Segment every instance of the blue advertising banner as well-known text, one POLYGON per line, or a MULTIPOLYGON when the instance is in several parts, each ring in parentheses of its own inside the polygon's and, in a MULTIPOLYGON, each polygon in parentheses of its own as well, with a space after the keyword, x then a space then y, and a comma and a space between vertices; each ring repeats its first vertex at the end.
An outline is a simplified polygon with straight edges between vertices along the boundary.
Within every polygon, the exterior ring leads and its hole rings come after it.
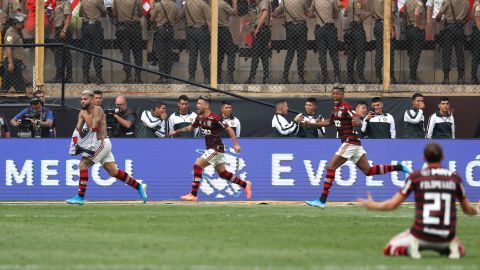
MULTIPOLYGON (((235 154, 230 140, 225 140, 228 149, 225 155, 227 169, 245 179, 252 180, 253 200, 303 200, 317 198, 321 191, 328 161, 340 146, 340 141, 332 139, 260 139, 247 138, 239 140, 243 152, 235 154)), ((80 156, 68 156, 69 139, 46 140, 10 139, 0 141, 0 201, 63 200, 76 194, 79 174, 78 167, 80 156)), ((149 200, 178 200, 180 196, 189 192, 191 187, 193 162, 204 152, 204 139, 112 139, 113 153, 119 167, 148 184, 149 200)), ((377 199, 386 199, 397 191, 405 179, 405 174, 395 172, 390 174, 366 177, 352 162, 348 162, 337 171, 335 183, 331 190, 330 201, 354 201, 358 197, 365 197, 368 190, 377 199)), ((472 201, 480 200, 480 143, 474 140, 445 140, 440 142, 444 148, 445 154, 444 166, 457 171, 464 180, 466 191, 472 201)), ((406 162, 414 169, 419 169, 423 166, 422 152, 427 140, 364 140, 363 144, 369 160, 374 164, 382 164, 406 162)), ((121 182, 109 177, 98 163, 91 168, 86 200, 139 200, 138 193, 121 182)), ((202 200, 245 200, 244 194, 240 187, 221 179, 211 166, 204 170, 204 176, 198 196, 202 200)))

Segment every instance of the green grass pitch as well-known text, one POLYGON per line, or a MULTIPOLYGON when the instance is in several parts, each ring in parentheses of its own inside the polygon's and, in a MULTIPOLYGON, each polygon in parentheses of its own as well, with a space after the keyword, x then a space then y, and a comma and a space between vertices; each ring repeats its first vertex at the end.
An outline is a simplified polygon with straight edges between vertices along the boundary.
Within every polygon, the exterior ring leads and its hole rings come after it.
POLYGON ((325 210, 299 205, 265 205, 209 204, 183 205, 149 204, 145 205, 133 204, 118 205, 106 204, 88 204, 81 207, 57 204, 37 205, 1 204, 0 209, 0 269, 90 269, 200 269, 325 269, 329 270, 344 269, 376 269, 380 270, 397 269, 454 269, 480 269, 480 218, 459 215, 457 231, 467 248, 467 256, 460 260, 450 260, 433 253, 423 253, 424 258, 420 260, 384 257, 382 251, 384 244, 394 235, 408 228, 412 223, 414 209, 409 204, 394 212, 370 212, 355 206, 330 206, 325 210))

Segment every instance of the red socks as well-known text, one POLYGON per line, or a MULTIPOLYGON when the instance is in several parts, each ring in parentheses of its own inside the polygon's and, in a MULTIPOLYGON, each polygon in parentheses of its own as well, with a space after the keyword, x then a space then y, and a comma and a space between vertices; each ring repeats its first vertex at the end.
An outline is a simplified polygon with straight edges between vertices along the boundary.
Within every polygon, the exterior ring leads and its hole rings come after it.
POLYGON ((237 176, 232 173, 227 171, 223 171, 223 172, 219 174, 220 177, 238 185, 244 188, 246 187, 246 182, 242 180, 237 176))
POLYGON ((323 203, 325 203, 329 194, 330 189, 332 186, 334 181, 335 175, 335 170, 329 169, 327 169, 327 172, 321 197, 320 196, 320 201, 323 203))
POLYGON ((85 196, 87 184, 88 182, 88 169, 81 169, 80 172, 79 184, 78 195, 79 196, 83 198, 85 196))
POLYGON ((199 187, 202 179, 203 168, 195 164, 193 167, 194 175, 192 186, 192 190, 191 193, 193 196, 197 196, 199 187))
POLYGON ((132 177, 127 173, 121 170, 118 170, 117 175, 115 175, 116 178, 130 186, 138 190, 139 188, 139 182, 138 182, 132 177))

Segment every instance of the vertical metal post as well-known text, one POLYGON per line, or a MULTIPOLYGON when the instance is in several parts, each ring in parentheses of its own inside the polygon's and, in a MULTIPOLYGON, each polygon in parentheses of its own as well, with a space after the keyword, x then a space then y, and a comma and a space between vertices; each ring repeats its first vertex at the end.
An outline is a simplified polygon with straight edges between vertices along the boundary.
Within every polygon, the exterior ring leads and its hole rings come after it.
POLYGON ((211 3, 211 59, 210 63, 211 75, 210 81, 211 83, 211 87, 217 88, 218 83, 217 79, 218 69, 217 62, 218 64, 218 0, 212 0, 211 3))
POLYGON ((61 80, 61 105, 64 106, 65 104, 65 52, 66 48, 65 47, 65 43, 62 43, 61 48, 62 52, 61 50, 61 69, 62 73, 61 80))
POLYGON ((390 57, 391 43, 391 30, 390 28, 392 20, 392 16, 391 12, 392 8, 391 3, 392 5, 392 0, 384 0, 384 18, 383 23, 384 21, 383 28, 383 90, 387 92, 390 88, 390 71, 391 61, 390 57))

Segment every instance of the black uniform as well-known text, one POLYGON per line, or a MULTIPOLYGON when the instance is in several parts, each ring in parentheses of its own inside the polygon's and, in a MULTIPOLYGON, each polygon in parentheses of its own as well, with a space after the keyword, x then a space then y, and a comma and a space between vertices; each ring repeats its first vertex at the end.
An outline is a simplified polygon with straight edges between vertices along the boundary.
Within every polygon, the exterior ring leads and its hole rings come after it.
MULTIPOLYGON (((71 16, 72 10, 71 3, 67 0, 57 1, 54 13, 54 18, 55 34, 54 39, 56 43, 63 43, 71 45, 72 43, 72 32, 69 26, 65 30, 65 20, 67 16, 71 16), (60 38, 63 31, 65 34, 65 39, 60 38)), ((72 82, 72 58, 70 50, 66 49, 62 52, 63 49, 60 46, 54 49, 55 55, 55 61, 56 73, 54 81, 59 83, 62 79, 63 75, 62 62, 65 61, 64 65, 66 70, 65 82, 72 82)))
POLYGON ((419 61, 425 42, 426 11, 424 0, 407 0, 405 12, 406 12, 407 30, 406 34, 409 53, 409 83, 414 84, 421 83, 417 77, 417 72, 419 61), (415 13, 420 14, 421 19, 419 24, 416 24, 415 13))
POLYGON ((256 36, 257 37, 253 37, 252 44, 252 56, 250 74, 248 79, 246 83, 249 84, 254 83, 258 66, 260 59, 262 60, 263 72, 263 83, 266 84, 269 82, 269 75, 270 71, 269 66, 270 49, 268 45, 271 38, 270 20, 271 12, 271 6, 269 0, 261 0, 256 8, 256 14, 257 12, 256 20, 259 19, 263 11, 267 11, 268 15, 266 21, 262 24, 256 36))
POLYGON ((472 17, 473 21, 472 30, 472 34, 471 39, 473 44, 472 45, 472 56, 473 54, 472 60, 471 75, 473 84, 479 84, 478 76, 477 74, 478 66, 480 63, 480 30, 477 26, 475 21, 479 16, 480 18, 480 2, 477 0, 474 5, 472 11, 472 17))
POLYGON ((367 15, 368 12, 365 4, 364 6, 360 0, 352 0, 346 10, 345 15, 350 21, 350 27, 344 35, 344 39, 347 49, 347 65, 348 83, 367 83, 364 77, 365 59, 367 42, 366 41, 366 34, 363 25, 363 16, 367 15), (357 76, 357 81, 355 78, 354 72, 357 76))
POLYGON ((228 71, 227 79, 228 83, 235 83, 233 73, 235 69, 236 46, 233 42, 233 39, 229 27, 229 17, 233 10, 231 6, 227 2, 220 0, 218 4, 218 19, 219 23, 218 32, 218 55, 217 64, 218 70, 217 77, 218 83, 222 83, 222 68, 225 55, 227 55, 227 73, 228 71))

